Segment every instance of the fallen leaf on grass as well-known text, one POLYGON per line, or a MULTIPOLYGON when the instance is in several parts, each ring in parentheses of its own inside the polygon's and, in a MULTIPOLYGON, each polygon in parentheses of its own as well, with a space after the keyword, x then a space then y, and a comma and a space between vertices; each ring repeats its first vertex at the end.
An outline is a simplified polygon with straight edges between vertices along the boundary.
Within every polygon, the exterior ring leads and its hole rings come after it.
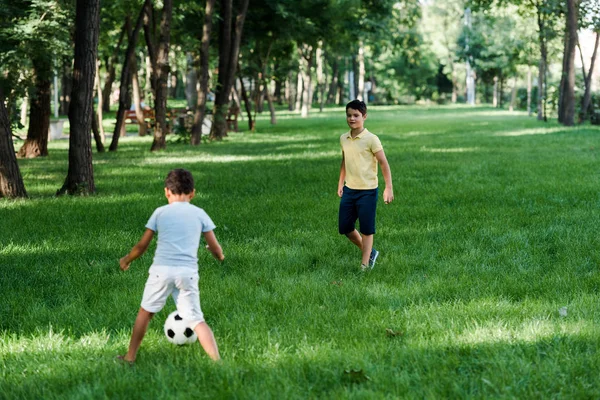
POLYGON ((342 280, 338 281, 334 281, 330 283, 333 285, 340 286, 344 285, 343 284, 342 280))
POLYGON ((357 384, 366 382, 370 380, 370 377, 361 369, 359 370, 345 370, 344 372, 344 376, 349 382, 353 384, 357 384))
POLYGON ((559 310, 559 315, 562 317, 566 317, 567 315, 567 307, 561 307, 559 310))
POLYGON ((401 331, 394 331, 393 329, 389 328, 387 328, 386 331, 386 336, 390 337, 394 337, 403 335, 403 332, 401 331))

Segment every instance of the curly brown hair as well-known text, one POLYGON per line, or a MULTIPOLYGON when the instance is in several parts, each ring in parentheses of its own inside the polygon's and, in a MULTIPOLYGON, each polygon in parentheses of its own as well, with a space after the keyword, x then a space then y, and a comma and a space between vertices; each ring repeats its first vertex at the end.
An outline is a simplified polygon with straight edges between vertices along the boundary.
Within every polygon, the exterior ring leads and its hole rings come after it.
POLYGON ((192 175, 190 171, 183 169, 174 169, 169 172, 166 178, 165 183, 165 188, 169 189, 173 194, 189 194, 193 192, 194 188, 194 180, 192 175))

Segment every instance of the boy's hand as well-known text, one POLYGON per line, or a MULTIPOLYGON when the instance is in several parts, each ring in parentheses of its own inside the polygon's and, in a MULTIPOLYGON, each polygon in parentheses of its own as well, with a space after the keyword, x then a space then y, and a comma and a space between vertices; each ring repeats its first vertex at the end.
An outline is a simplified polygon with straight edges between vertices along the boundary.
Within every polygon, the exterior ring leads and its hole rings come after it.
POLYGON ((386 204, 388 204, 392 202, 394 198, 393 191, 393 189, 389 188, 385 188, 383 196, 385 205, 386 204))
POLYGON ((343 191, 344 185, 342 184, 343 185, 339 185, 338 188, 337 193, 340 198, 343 196, 343 191))
POLYGON ((212 253, 214 254, 214 256, 218 261, 223 262, 223 261, 225 258, 223 253, 217 254, 213 253, 209 245, 206 245, 206 249, 212 253))
POLYGON ((119 260, 120 268, 122 271, 126 271, 128 270, 130 266, 130 262, 127 261, 127 256, 124 256, 119 260))

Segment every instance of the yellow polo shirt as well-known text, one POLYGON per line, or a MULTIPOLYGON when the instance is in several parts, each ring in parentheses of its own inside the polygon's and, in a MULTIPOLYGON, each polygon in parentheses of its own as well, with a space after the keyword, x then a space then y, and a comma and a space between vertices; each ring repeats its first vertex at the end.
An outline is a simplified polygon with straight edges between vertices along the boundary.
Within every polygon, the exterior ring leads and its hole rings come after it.
POLYGON ((346 177, 345 178, 346 186, 351 189, 362 190, 374 189, 378 187, 378 162, 374 155, 376 152, 384 150, 378 137, 370 132, 365 128, 361 133, 352 139, 350 132, 341 135, 340 142, 344 155, 346 177))

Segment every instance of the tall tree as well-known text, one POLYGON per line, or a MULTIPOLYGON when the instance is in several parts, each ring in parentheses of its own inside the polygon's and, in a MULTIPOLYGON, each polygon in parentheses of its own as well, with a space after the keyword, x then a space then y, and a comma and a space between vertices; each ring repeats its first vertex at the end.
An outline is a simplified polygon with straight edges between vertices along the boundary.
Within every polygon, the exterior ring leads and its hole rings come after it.
POLYGON ((151 151, 163 150, 166 146, 166 135, 168 132, 168 127, 166 119, 167 95, 167 88, 169 72, 169 55, 171 28, 172 12, 172 0, 164 0, 160 26, 160 30, 155 60, 152 64, 152 71, 155 83, 155 111, 156 125, 154 131, 154 138, 151 147, 151 151))
POLYGON ((27 195, 15 154, 12 138, 12 131, 8 114, 5 105, 4 91, 0 85, 0 197, 14 198, 19 197, 27 197, 27 195))
POLYGON ((574 63, 577 44, 578 19, 579 5, 579 0, 567 0, 566 26, 565 31, 565 49, 563 57, 563 70, 561 84, 561 92, 559 106, 559 121, 568 126, 573 126, 575 122, 575 68, 574 63))
POLYGON ((96 191, 93 172, 91 141, 91 127, 94 114, 93 107, 93 95, 96 66, 99 29, 99 22, 100 0, 77 0, 76 7, 75 36, 72 100, 69 112, 70 129, 69 142, 69 164, 67 176, 62 187, 56 194, 79 194, 84 195, 91 194, 96 191))
POLYGON ((27 138, 19 153, 21 157, 34 157, 47 155, 47 142, 50 113, 50 83, 53 71, 53 65, 61 64, 69 49, 70 11, 68 2, 57 0, 1 0, 0 8, 0 80, 6 81, 5 95, 8 100, 20 97, 27 97, 31 100, 29 124, 27 138))
POLYGON ((35 88, 29 96, 30 102, 30 110, 28 131, 26 140, 18 153, 18 157, 23 158, 34 158, 40 156, 48 156, 48 151, 47 147, 51 108, 50 100, 51 82, 51 62, 45 54, 41 54, 40 57, 36 57, 32 60, 35 79, 35 88))
POLYGON ((210 37, 212 29, 212 22, 215 4, 215 0, 206 0, 206 4, 204 16, 204 22, 201 40, 200 55, 199 78, 199 89, 197 97, 197 101, 191 135, 191 145, 199 145, 201 141, 202 128, 206 111, 206 103, 208 91, 209 75, 209 59, 210 37))
POLYGON ((583 54, 580 49, 584 79, 585 92, 582 98, 581 113, 579 122, 582 122, 586 120, 591 107, 591 83, 594 70, 600 42, 600 3, 594 0, 583 0, 581 4, 584 16, 582 25, 592 30, 595 34, 595 41, 589 69, 587 74, 585 70, 585 63, 583 59, 583 54))
MULTIPOLYGON (((121 72, 119 98, 119 105, 116 117, 116 122, 110 146, 108 151, 116 151, 118 147, 118 143, 125 120, 125 114, 130 104, 130 96, 129 85, 133 74, 135 51, 139 34, 141 28, 146 14, 150 6, 150 0, 145 0, 138 15, 135 26, 131 34, 128 33, 128 44, 121 72)), ((125 31, 129 31, 127 18, 125 31)))
POLYGON ((221 0, 221 20, 219 30, 219 66, 218 81, 215 93, 215 99, 213 115, 213 122, 211 129, 210 138, 220 140, 227 135, 227 115, 229 107, 229 97, 235 80, 239 51, 244 23, 248 7, 249 0, 241 0, 236 14, 235 21, 232 21, 233 11, 233 7, 232 0, 221 0))

